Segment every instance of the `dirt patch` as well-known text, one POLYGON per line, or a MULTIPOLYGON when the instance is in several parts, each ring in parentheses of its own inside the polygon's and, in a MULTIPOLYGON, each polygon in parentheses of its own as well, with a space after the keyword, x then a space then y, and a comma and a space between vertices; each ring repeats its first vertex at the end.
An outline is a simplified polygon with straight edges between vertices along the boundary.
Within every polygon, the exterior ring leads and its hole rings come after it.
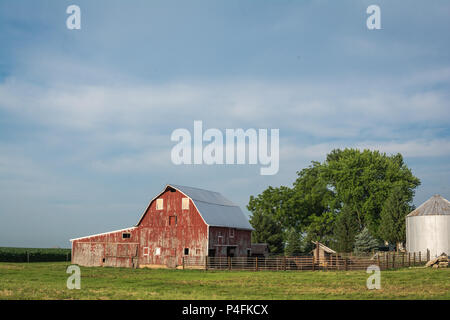
POLYGON ((25 268, 23 266, 3 264, 0 264, 0 269, 13 270, 21 270, 25 268))
POLYGON ((13 294, 12 290, 4 289, 2 290, 0 290, 0 295, 1 297, 5 297, 12 296, 13 294))

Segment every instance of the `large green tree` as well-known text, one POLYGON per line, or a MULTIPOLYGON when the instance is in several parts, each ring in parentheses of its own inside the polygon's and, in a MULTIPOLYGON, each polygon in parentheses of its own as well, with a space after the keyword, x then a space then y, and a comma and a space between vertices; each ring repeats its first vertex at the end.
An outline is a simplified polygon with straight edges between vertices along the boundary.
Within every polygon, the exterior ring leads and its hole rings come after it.
POLYGON ((401 186, 405 193, 405 197, 409 200, 412 200, 414 193, 414 189, 420 184, 420 180, 412 174, 411 170, 406 165, 403 161, 403 157, 399 154, 391 156, 375 151, 366 150, 362 151, 355 149, 347 149, 343 150, 334 150, 328 155, 324 165, 323 177, 332 186, 336 193, 337 201, 349 207, 356 215, 357 222, 361 230, 366 226, 374 236, 381 238, 379 231, 380 219, 380 214, 385 201, 395 186, 401 186))
POLYGON ((299 233, 305 234, 308 241, 320 241, 328 245, 332 245, 340 250, 350 250, 353 245, 352 236, 366 228, 376 238, 385 240, 386 231, 380 229, 382 211, 388 212, 385 203, 394 188, 402 188, 402 203, 410 203, 414 195, 414 190, 420 183, 403 161, 403 157, 399 154, 390 156, 376 151, 352 149, 337 149, 328 154, 324 163, 314 162, 308 167, 297 172, 297 178, 291 188, 282 186, 278 188, 269 187, 256 197, 251 196, 248 208, 252 215, 251 223, 256 230, 256 239, 268 239, 269 235, 273 235, 276 241, 287 242, 287 230, 293 229, 299 233), (261 218, 267 216, 266 220, 261 218))

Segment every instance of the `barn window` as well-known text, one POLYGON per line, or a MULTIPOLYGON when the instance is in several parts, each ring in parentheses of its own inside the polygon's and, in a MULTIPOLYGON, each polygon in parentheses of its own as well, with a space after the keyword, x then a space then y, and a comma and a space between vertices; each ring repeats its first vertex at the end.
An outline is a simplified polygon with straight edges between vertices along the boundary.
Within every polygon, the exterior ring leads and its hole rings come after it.
POLYGON ((149 247, 144 247, 143 250, 143 256, 148 256, 149 254, 149 247))
POLYGON ((177 216, 169 216, 169 226, 173 226, 177 225, 177 216))
POLYGON ((163 210, 163 199, 157 199, 156 204, 156 209, 159 210, 163 210))
POLYGON ((123 239, 127 239, 131 238, 131 234, 129 233, 122 233, 122 237, 123 239))
POLYGON ((155 250, 155 255, 160 255, 161 251, 161 248, 159 247, 158 246, 155 250))
POLYGON ((182 209, 184 210, 188 210, 189 208, 189 198, 182 198, 182 209))
POLYGON ((229 228, 229 236, 230 238, 234 238, 235 234, 235 229, 231 228, 230 230, 229 228))
POLYGON ((189 255, 189 248, 184 248, 184 255, 189 255))
POLYGON ((221 232, 218 232, 218 244, 223 244, 223 237, 221 232))

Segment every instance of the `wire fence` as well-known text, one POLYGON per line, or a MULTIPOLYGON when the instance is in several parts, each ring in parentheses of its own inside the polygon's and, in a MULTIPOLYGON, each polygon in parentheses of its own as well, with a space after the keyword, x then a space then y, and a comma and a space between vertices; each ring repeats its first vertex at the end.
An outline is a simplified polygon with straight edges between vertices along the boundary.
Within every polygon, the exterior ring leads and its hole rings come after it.
POLYGON ((378 266, 382 270, 395 269, 405 267, 423 266, 430 259, 429 255, 424 255, 420 253, 398 253, 385 252, 381 253, 376 253, 370 256, 358 256, 346 254, 332 254, 317 258, 313 256, 283 257, 204 257, 200 256, 188 257, 183 257, 183 269, 223 270, 236 270, 259 271, 269 270, 272 271, 285 271, 292 270, 299 271, 306 270, 310 271, 321 270, 327 271, 340 270, 366 270, 369 266, 374 265, 378 266))

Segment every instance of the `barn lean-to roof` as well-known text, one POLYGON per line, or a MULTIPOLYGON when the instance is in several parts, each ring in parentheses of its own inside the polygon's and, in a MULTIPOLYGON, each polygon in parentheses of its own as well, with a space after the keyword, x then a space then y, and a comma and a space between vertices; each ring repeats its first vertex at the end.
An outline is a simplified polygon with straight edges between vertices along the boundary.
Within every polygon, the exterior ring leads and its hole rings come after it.
MULTIPOLYGON (((191 187, 176 185, 172 184, 168 184, 161 193, 150 202, 149 207, 151 203, 169 188, 176 189, 192 200, 192 201, 203 219, 207 225, 217 227, 227 227, 239 229, 254 230, 245 216, 240 207, 235 204, 217 192, 191 187)), ((148 207, 140 219, 137 225, 139 225, 148 210, 148 207)))
POLYGON ((450 201, 437 194, 436 194, 422 204, 417 208, 407 215, 407 217, 419 216, 442 215, 450 215, 450 201))
POLYGON ((106 232, 90 235, 76 238, 68 240, 72 242, 73 241, 94 237, 101 236, 118 232, 131 231, 135 229, 137 227, 127 227, 129 228, 125 228, 117 230, 106 232))

